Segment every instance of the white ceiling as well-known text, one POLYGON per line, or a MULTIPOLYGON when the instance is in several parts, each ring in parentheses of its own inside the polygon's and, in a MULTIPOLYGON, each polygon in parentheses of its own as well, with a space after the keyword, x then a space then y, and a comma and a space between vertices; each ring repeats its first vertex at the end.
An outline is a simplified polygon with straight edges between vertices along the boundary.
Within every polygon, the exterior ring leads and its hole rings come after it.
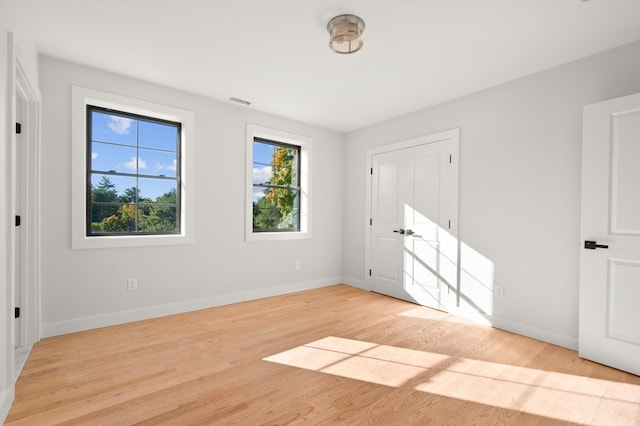
POLYGON ((351 131, 640 39, 640 0, 408 0, 346 1, 316 0, 0 0, 4 13, 9 13, 9 27, 19 37, 32 38, 39 52, 229 102, 230 96, 252 101, 251 108, 343 132, 351 131), (326 24, 333 16, 346 13, 358 14, 366 23, 363 50, 353 55, 339 55, 329 50, 326 24))

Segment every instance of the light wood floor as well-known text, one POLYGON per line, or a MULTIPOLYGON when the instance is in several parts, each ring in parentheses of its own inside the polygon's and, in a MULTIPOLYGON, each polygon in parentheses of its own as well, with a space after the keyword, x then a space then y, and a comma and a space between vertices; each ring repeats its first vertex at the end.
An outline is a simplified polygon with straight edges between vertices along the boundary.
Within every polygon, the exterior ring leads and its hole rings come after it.
POLYGON ((538 425, 571 424, 640 425, 640 378, 578 358, 575 352, 499 330, 464 322, 442 313, 343 285, 45 339, 36 344, 16 385, 16 399, 7 420, 7 425, 108 425, 309 424, 313 425, 348 424, 392 425, 413 424, 495 425, 499 424, 538 425))

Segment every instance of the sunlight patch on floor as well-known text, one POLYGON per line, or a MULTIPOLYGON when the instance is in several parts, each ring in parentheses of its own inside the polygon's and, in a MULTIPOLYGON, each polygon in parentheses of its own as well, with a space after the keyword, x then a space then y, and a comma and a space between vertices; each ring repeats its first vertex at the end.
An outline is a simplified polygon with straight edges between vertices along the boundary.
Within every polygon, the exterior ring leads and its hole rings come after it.
POLYGON ((605 380, 451 356, 331 336, 264 358, 267 361, 392 387, 410 386, 419 391, 572 422, 591 424, 632 424, 640 420, 640 386, 605 380))

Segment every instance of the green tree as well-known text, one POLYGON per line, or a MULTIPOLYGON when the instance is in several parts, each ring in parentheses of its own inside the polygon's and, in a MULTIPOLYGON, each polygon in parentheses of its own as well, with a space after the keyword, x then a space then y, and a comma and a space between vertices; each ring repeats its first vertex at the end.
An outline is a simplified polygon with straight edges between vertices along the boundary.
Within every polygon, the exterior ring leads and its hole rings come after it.
POLYGON ((138 226, 137 225, 140 219, 144 216, 144 211, 140 208, 136 208, 136 203, 129 203, 121 206, 118 211, 120 220, 125 224, 125 230, 129 232, 133 232, 137 231, 138 226))
POLYGON ((113 215, 106 218, 102 221, 102 230, 105 232, 122 232, 126 231, 127 225, 125 221, 117 215, 113 215))
POLYGON ((154 202, 150 204, 146 204, 145 207, 148 211, 140 219, 140 230, 147 232, 172 232, 177 231, 177 194, 175 189, 171 189, 170 191, 156 198, 154 202))
POLYGON ((114 185, 107 176, 102 176, 100 181, 96 187, 92 185, 91 190, 91 222, 101 222, 110 216, 117 215, 118 205, 114 204, 109 204, 117 202, 118 195, 114 185))
POLYGON ((253 230, 265 230, 276 229, 281 220, 282 214, 279 208, 270 200, 264 197, 253 204, 253 230))
POLYGON ((135 187, 131 187, 124 190, 122 196, 118 197, 120 202, 127 204, 129 203, 133 203, 137 202, 140 196, 140 192, 138 188, 135 187))

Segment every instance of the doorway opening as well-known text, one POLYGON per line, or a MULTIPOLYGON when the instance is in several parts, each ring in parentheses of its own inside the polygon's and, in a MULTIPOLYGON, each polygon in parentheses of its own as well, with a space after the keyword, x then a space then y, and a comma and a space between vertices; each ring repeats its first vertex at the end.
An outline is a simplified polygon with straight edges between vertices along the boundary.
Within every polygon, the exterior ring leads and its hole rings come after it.
POLYGON ((455 129, 373 149, 368 151, 369 176, 367 193, 368 217, 369 230, 366 244, 369 267, 366 274, 371 290, 440 310, 449 311, 459 304, 459 263, 460 249, 458 239, 458 158, 459 130, 455 129))
POLYGON ((40 94, 30 83, 20 63, 16 60, 15 87, 15 137, 12 142, 13 163, 11 191, 12 212, 15 216, 13 239, 13 254, 12 265, 14 270, 12 287, 14 311, 14 319, 15 375, 16 379, 25 361, 32 345, 40 339, 40 276, 39 199, 40 183, 39 176, 40 164, 39 159, 40 145, 40 94))

